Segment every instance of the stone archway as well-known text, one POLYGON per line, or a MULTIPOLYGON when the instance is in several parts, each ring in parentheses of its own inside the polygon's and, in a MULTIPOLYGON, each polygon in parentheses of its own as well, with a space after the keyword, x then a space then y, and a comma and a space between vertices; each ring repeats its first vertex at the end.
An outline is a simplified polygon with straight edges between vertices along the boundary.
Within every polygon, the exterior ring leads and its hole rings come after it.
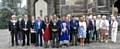
POLYGON ((44 20, 44 16, 48 15, 48 9, 47 11, 48 5, 44 0, 38 0, 35 4, 35 15, 37 18, 37 15, 40 15, 42 20, 43 18, 44 20))
MULTIPOLYGON (((31 18, 31 16, 36 16, 35 9, 35 3, 39 0, 27 0, 27 6, 28 10, 27 8, 29 18, 31 18)), ((54 4, 54 0, 43 0, 47 3, 48 7, 47 5, 47 11, 48 11, 47 14, 48 16, 53 15, 55 11, 54 6, 55 2, 54 4), (49 9, 50 10, 48 10, 48 9, 49 9)))

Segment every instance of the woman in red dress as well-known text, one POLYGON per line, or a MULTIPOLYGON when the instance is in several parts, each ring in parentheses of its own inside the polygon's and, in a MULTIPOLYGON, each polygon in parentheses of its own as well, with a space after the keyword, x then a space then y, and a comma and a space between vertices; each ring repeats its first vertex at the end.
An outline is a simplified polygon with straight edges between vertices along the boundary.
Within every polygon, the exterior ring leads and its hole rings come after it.
POLYGON ((49 26, 50 22, 49 24, 49 19, 47 15, 44 19, 43 28, 42 30, 44 42, 44 47, 47 48, 48 48, 48 42, 50 39, 50 24, 49 26))

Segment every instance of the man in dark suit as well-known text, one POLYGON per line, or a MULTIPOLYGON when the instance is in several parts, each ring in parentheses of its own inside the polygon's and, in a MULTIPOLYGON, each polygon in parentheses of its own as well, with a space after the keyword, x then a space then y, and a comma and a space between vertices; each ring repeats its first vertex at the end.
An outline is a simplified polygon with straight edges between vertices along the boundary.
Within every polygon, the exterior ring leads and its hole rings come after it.
POLYGON ((90 30, 93 30, 93 24, 91 20, 90 21, 87 15, 85 22, 86 22, 86 29, 87 27, 86 36, 85 43, 91 44, 90 43, 90 30))
POLYGON ((74 44, 75 41, 75 46, 77 46, 77 36, 78 32, 79 24, 75 17, 73 16, 72 15, 72 20, 70 22, 70 28, 72 35, 72 47, 74 44), (74 39, 75 39, 75 40, 74 41, 74 39))
POLYGON ((31 24, 31 22, 32 21, 28 20, 28 16, 26 15, 25 15, 23 20, 21 22, 21 26, 23 33, 22 32, 23 36, 23 42, 22 46, 25 46, 25 34, 27 37, 27 45, 29 46, 30 45, 29 42, 29 36, 31 24))
POLYGON ((54 13, 53 20, 51 20, 50 25, 52 36, 52 40, 53 44, 52 42, 52 48, 56 47, 59 48, 59 33, 60 25, 60 21, 58 20, 56 15, 54 13), (56 41, 55 43, 55 39, 56 37, 56 41), (55 46, 55 44, 56 44, 56 45, 55 46))
POLYGON ((40 40, 40 46, 42 46, 42 32, 43 24, 42 26, 43 22, 40 18, 40 16, 37 16, 37 19, 34 23, 34 30, 36 33, 36 45, 34 46, 39 46, 39 38, 40 40), (40 36, 39 37, 39 35, 40 35, 40 36))
POLYGON ((16 17, 15 15, 12 15, 12 20, 9 21, 9 31, 11 35, 11 42, 13 47, 14 45, 14 37, 15 35, 15 40, 17 47, 18 45, 18 37, 17 39, 18 31, 18 26, 17 22, 16 17))

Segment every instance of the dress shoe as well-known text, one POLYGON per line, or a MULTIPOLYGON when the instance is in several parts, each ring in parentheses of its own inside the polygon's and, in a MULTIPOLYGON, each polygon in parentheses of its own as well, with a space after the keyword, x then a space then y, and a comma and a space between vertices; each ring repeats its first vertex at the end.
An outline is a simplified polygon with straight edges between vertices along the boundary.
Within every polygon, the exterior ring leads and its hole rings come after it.
POLYGON ((16 44, 16 46, 19 46, 19 44, 16 44))
POLYGON ((55 48, 55 46, 52 46, 52 48, 55 48))
POLYGON ((58 48, 59 48, 59 46, 55 47, 58 48))
POLYGON ((14 46, 14 44, 11 45, 14 46))
POLYGON ((77 44, 74 45, 77 46, 77 44))
POLYGON ((25 46, 25 44, 21 45, 24 46, 25 46))
POLYGON ((34 46, 38 46, 40 45, 36 45, 34 46))
POLYGON ((42 47, 42 45, 39 46, 42 47))

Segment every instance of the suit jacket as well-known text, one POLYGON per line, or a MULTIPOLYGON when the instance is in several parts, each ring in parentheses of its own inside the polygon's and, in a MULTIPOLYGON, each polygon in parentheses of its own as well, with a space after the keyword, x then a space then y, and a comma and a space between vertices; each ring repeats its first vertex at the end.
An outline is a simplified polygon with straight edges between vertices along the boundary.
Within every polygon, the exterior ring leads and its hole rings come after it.
MULTIPOLYGON (((38 21, 37 19, 34 23, 34 31, 38 32, 38 28, 39 30, 38 25, 38 21)), ((42 19, 41 21, 40 19, 40 31, 42 34, 43 23, 42 19)))
POLYGON ((50 25, 51 31, 53 33, 59 33, 60 29, 60 21, 58 19, 55 26, 53 22, 54 21, 50 21, 50 25), (52 31, 52 29, 57 29, 57 31, 56 32, 52 31))
MULTIPOLYGON (((30 31, 31 23, 31 21, 29 20, 27 20, 26 29, 27 27, 28 31, 30 31)), ((25 28, 25 20, 22 20, 21 23, 21 27, 22 29, 25 28)))
POLYGON ((78 33, 79 24, 77 20, 76 19, 74 23, 72 19, 70 22, 70 31, 73 33, 78 33), (75 31, 74 28, 74 27, 76 27, 75 31))
MULTIPOLYGON (((86 29, 90 30, 93 30, 94 27, 92 21, 91 20, 87 20, 89 21, 88 28, 86 29)), ((85 22, 87 23, 86 19, 85 22)))
POLYGON ((15 27, 11 21, 9 21, 9 31, 14 31, 14 30, 18 31, 18 25, 16 21, 15 25, 15 27))

